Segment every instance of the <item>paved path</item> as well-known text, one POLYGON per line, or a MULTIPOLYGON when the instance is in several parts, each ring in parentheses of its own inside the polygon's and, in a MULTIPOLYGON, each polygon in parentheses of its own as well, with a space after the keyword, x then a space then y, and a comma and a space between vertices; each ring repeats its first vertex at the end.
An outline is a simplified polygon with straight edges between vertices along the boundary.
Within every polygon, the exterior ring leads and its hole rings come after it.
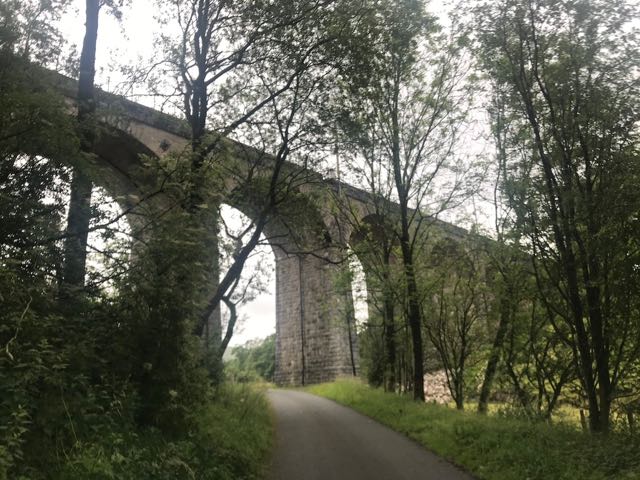
POLYGON ((473 480, 470 476, 407 438, 356 412, 332 401, 309 394, 295 391, 272 390, 267 393, 276 414, 276 441, 270 479, 278 480, 473 480))

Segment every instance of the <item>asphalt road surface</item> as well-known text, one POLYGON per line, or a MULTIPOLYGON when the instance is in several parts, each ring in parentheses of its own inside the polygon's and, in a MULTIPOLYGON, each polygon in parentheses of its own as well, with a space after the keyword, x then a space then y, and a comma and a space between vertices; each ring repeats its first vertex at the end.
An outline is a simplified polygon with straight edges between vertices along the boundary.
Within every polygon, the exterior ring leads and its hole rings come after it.
POLYGON ((271 467, 270 480, 473 480, 470 476, 416 443, 369 418, 329 400, 305 393, 294 391, 273 390, 267 393, 276 414, 276 444, 271 467))

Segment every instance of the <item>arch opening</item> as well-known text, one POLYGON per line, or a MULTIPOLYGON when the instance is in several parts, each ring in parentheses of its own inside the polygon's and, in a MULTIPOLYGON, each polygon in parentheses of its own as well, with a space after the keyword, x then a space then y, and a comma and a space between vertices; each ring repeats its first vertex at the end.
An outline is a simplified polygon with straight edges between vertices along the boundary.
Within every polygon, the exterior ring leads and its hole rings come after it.
MULTIPOLYGON (((0 235, 4 253, 9 257, 15 258, 18 250, 29 251, 30 263, 39 266, 40 272, 52 282, 60 282, 62 276, 60 260, 66 233, 70 196, 71 166, 43 155, 22 153, 4 157, 0 174, 0 188, 3 199, 1 222, 5 227, 0 235), (10 238, 12 232, 20 232, 19 238, 10 238)), ((92 193, 92 207, 87 249, 86 288, 90 291, 109 291, 113 289, 115 280, 125 272, 131 248, 131 227, 122 205, 105 187, 95 186, 92 193)))
POLYGON ((356 330, 360 328, 369 320, 369 310, 368 293, 366 281, 366 274, 363 266, 357 255, 352 253, 353 249, 350 249, 349 262, 349 269, 351 272, 351 288, 353 301, 356 330))
MULTIPOLYGON (((275 255, 264 234, 261 234, 259 243, 249 257, 245 265, 239 282, 232 295, 233 301, 238 302, 237 312, 238 318, 234 331, 229 343, 230 347, 238 346, 253 340, 264 339, 275 332, 275 255)), ((251 220, 239 210, 227 204, 222 204, 220 210, 219 234, 220 266, 220 276, 224 275, 229 268, 241 240, 241 236, 244 231, 246 235, 252 233, 246 229, 251 224, 251 220)), ((230 318, 230 312, 228 306, 222 305, 222 332, 226 332, 230 318)))

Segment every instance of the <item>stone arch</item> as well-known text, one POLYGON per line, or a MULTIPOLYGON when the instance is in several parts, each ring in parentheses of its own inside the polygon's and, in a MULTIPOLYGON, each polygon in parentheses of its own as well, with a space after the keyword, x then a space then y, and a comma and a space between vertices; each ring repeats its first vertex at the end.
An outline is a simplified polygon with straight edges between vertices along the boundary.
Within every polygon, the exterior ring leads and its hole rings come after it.
POLYGON ((159 155, 128 131, 117 126, 102 122, 99 126, 98 133, 91 156, 86 157, 75 165, 80 168, 89 176, 95 186, 102 188, 119 206, 129 227, 131 236, 131 255, 135 256, 152 233, 149 228, 152 218, 172 204, 171 195, 160 190, 160 179, 157 171, 148 164, 147 160, 152 162, 159 159, 159 155))
POLYGON ((97 167, 103 176, 93 179, 98 184, 108 182, 108 187, 119 190, 119 193, 132 193, 139 194, 143 190, 152 186, 154 179, 140 159, 144 156, 155 157, 155 153, 143 143, 125 131, 113 127, 105 126, 100 131, 95 145, 94 152, 100 161, 91 166, 97 167))
POLYGON ((362 217, 358 225, 352 230, 349 242, 353 245, 367 240, 379 244, 392 243, 396 244, 393 235, 393 225, 388 217, 375 213, 371 213, 362 217))
MULTIPOLYGON (((154 152, 136 138, 125 131, 100 121, 94 148, 90 155, 80 155, 76 145, 66 150, 51 149, 44 143, 28 149, 23 149, 23 154, 39 156, 60 165, 79 168, 90 178, 93 184, 105 190, 119 205, 124 212, 134 209, 139 199, 143 194, 146 185, 152 185, 153 178, 140 160, 142 155, 155 156, 154 152)), ((131 215, 124 215, 130 227, 136 223, 136 218, 131 215)))

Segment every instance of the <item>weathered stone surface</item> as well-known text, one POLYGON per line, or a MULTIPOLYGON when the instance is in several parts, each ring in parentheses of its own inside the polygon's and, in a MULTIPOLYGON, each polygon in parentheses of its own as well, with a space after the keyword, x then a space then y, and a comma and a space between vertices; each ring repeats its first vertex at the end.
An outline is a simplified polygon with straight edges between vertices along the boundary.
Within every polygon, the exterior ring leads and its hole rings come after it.
POLYGON ((354 336, 350 337, 346 314, 348 310, 344 304, 347 300, 336 292, 334 277, 337 273, 337 267, 319 258, 309 255, 290 255, 277 258, 276 263, 276 365, 275 382, 281 385, 300 385, 331 381, 339 376, 352 375, 357 365, 357 349, 354 336))

